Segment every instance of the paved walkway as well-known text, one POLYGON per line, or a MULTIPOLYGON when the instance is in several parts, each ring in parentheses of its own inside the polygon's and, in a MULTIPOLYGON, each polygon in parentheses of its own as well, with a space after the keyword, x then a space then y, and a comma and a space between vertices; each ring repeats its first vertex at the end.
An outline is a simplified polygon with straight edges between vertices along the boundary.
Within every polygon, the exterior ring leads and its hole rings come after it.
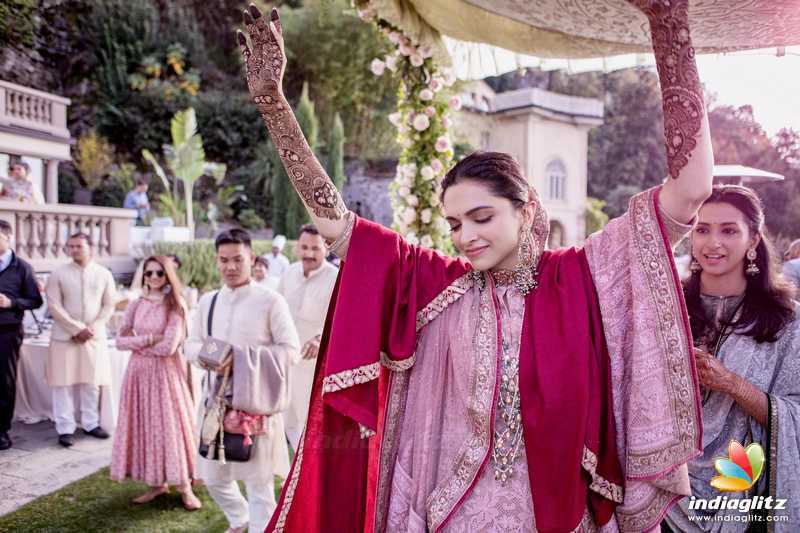
POLYGON ((14 422, 10 434, 13 441, 13 448, 0 452, 0 515, 6 514, 39 497, 57 490, 70 483, 93 473, 110 464, 112 442, 113 438, 101 440, 83 434, 81 430, 77 430, 75 445, 68 449, 57 444, 57 436, 53 422, 42 422, 30 425, 14 422))

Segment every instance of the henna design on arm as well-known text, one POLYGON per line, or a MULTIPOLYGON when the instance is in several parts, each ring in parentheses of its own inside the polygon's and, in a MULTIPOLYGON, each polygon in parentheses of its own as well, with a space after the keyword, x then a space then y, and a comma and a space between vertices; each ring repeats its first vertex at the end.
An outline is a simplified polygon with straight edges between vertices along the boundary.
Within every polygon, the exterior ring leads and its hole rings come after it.
POLYGON ((734 400, 747 414, 755 419, 761 426, 766 426, 767 422, 769 406, 767 395, 757 387, 741 376, 734 374, 734 378, 732 382, 730 393, 734 400))
POLYGON ((252 5, 244 13, 245 26, 253 47, 248 47, 246 36, 241 31, 237 31, 237 39, 245 62, 248 87, 286 170, 291 182, 312 215, 324 219, 340 221, 347 211, 340 194, 310 148, 288 102, 283 94, 281 86, 286 63, 280 20, 276 8, 271 11, 270 21, 266 21, 257 8, 252 5))
POLYGON ((688 163, 693 151, 697 146, 698 137, 705 111, 701 85, 695 59, 695 52, 691 42, 688 19, 688 0, 629 0, 637 7, 644 12, 650 23, 652 42, 661 87, 668 172, 673 179, 678 179, 680 172, 688 163))

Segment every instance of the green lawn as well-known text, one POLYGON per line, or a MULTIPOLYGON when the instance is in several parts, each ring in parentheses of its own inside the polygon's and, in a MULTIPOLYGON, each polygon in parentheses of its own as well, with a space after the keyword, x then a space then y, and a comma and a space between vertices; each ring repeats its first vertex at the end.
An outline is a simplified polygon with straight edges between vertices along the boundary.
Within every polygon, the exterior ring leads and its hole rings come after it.
MULTIPOLYGON (((140 483, 119 483, 108 480, 109 470, 105 468, 96 473, 31 502, 12 513, 0 517, 0 533, 43 532, 134 532, 138 533, 165 532, 195 532, 212 533, 225 531, 227 523, 223 514, 211 499, 204 487, 196 487, 195 492, 203 503, 203 508, 193 512, 186 511, 182 505, 180 496, 173 487, 169 494, 160 497, 148 504, 138 505, 130 503, 132 498, 148 488, 140 483)), ((276 482, 276 495, 279 486, 276 482)))

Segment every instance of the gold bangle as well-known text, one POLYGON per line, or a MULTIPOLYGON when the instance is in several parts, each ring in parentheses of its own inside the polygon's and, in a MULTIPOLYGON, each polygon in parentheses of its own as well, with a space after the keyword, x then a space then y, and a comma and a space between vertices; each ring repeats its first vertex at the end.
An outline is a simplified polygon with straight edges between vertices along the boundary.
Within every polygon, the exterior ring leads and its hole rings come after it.
POLYGON ((352 211, 348 211, 346 215, 347 219, 347 224, 341 235, 334 241, 328 245, 328 252, 336 254, 337 250, 343 246, 343 244, 349 241, 353 230, 356 218, 352 211))

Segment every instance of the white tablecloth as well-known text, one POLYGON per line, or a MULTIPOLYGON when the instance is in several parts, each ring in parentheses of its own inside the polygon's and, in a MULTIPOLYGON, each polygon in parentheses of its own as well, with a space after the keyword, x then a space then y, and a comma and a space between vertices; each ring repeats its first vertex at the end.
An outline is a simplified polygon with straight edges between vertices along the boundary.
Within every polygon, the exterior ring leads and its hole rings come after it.
MULTIPOLYGON (((53 420, 51 388, 45 382, 45 365, 49 344, 49 334, 38 337, 25 339, 21 351, 18 365, 16 399, 14 418, 24 423, 35 423, 45 420, 53 420)), ((111 385, 101 387, 100 398, 100 425, 107 430, 112 432, 116 424, 122 382, 131 352, 116 350, 113 338, 109 343, 108 351, 111 365, 111 385)), ((76 420, 80 419, 79 407, 80 403, 79 395, 75 393, 76 420)))

